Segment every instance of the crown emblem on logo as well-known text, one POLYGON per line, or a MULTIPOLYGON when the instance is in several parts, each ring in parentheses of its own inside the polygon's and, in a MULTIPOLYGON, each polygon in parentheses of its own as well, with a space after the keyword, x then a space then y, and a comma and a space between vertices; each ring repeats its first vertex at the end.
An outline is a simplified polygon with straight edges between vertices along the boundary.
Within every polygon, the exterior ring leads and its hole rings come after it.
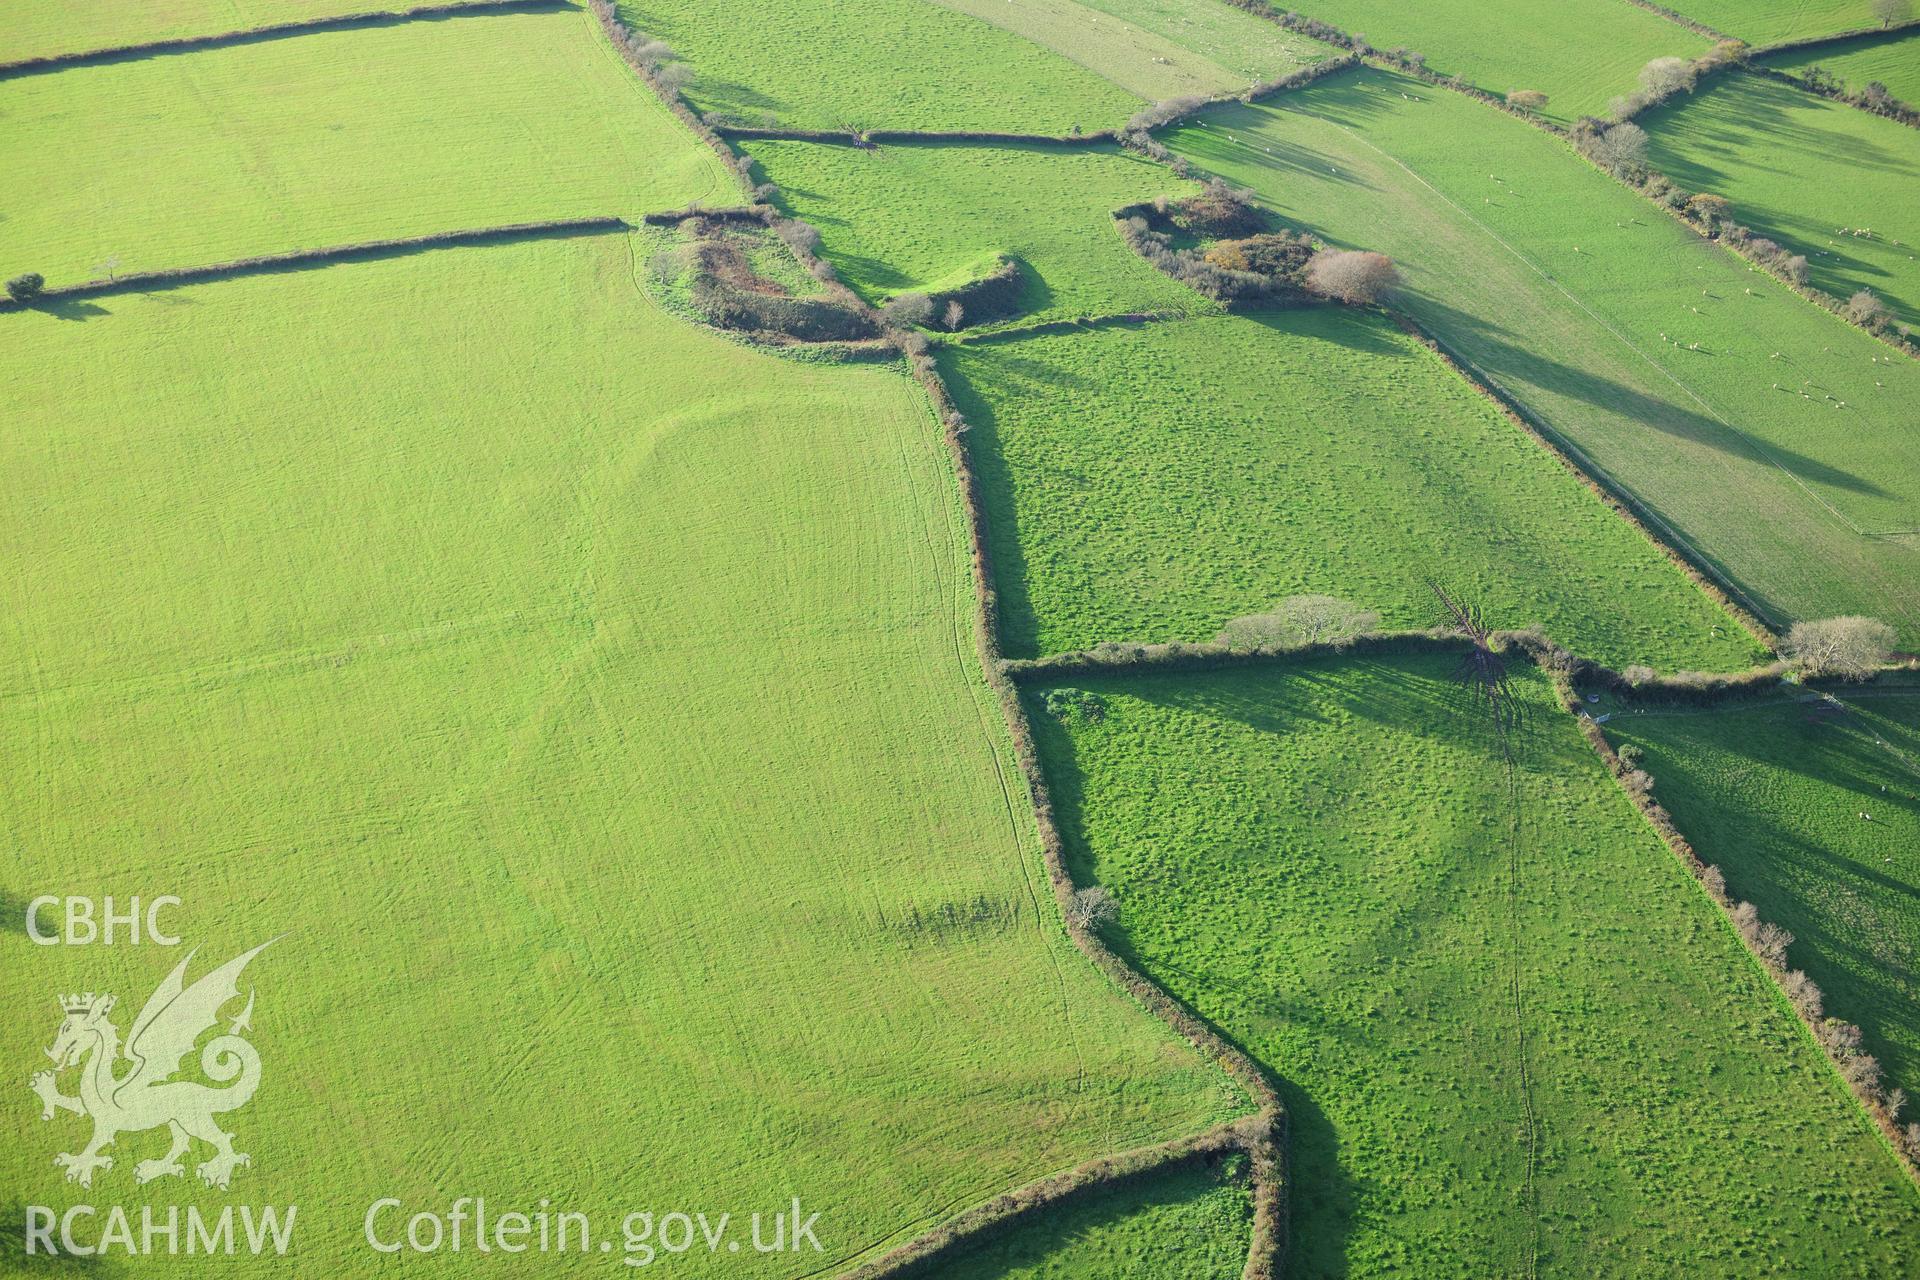
POLYGON ((73 994, 63 995, 60 999, 61 1009, 70 1014, 80 1014, 95 1011, 104 1012, 111 1007, 113 1000, 111 995, 88 992, 81 994, 73 994))

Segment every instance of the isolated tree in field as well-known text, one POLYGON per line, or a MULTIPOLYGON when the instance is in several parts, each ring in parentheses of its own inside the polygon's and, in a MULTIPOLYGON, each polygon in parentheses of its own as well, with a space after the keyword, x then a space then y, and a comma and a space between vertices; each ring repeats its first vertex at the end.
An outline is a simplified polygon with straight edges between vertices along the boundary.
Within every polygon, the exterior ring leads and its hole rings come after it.
POLYGON ((1335 597, 1309 594, 1290 597, 1266 613, 1247 615, 1229 620, 1216 638, 1216 643, 1235 649, 1274 648, 1287 649, 1322 643, 1343 649, 1357 637, 1378 627, 1379 614, 1335 597))
POLYGON ((1531 113, 1538 112, 1546 106, 1549 100, 1547 93, 1531 89, 1518 89, 1509 92, 1506 96, 1506 101, 1509 106, 1531 113))
POLYGON ((36 272, 28 272, 14 277, 8 280, 6 286, 9 296, 16 301, 26 301, 40 295, 44 288, 44 276, 36 272))
POLYGON ((1327 249, 1316 253, 1307 266, 1306 285, 1313 292, 1351 304, 1361 305, 1375 302, 1399 283, 1399 275, 1391 260, 1385 255, 1372 252, 1327 249))
POLYGON ((1890 310, 1885 302, 1866 289, 1860 289, 1848 299, 1847 310, 1848 318, 1858 324, 1874 328, 1890 320, 1890 310))
POLYGON ((881 320, 884 326, 890 329, 907 329, 930 322, 933 312, 933 303, 924 293, 905 293, 894 298, 881 309, 881 320))
POLYGON ((1118 906, 1109 890, 1103 886, 1089 886, 1076 891, 1066 908, 1066 918, 1070 924, 1080 929, 1093 931, 1113 922, 1118 917, 1118 906))
POLYGON ((950 332, 957 332, 962 326, 964 319, 964 307, 960 301, 954 299, 949 301, 944 311, 943 317, 944 327, 950 332))
POLYGON ((1831 676, 1854 680, 1867 678, 1889 660, 1897 638, 1893 627, 1876 619, 1860 616, 1843 616, 1794 624, 1783 643, 1781 652, 1804 674, 1812 676, 1831 676))
POLYGON ((1870 9, 1873 16, 1884 29, 1909 19, 1913 16, 1913 9, 1910 0, 1871 0, 1870 9))
POLYGON ((1658 98, 1693 87, 1696 73, 1691 63, 1684 59, 1670 56, 1652 59, 1643 66, 1639 75, 1641 86, 1648 94, 1658 98))

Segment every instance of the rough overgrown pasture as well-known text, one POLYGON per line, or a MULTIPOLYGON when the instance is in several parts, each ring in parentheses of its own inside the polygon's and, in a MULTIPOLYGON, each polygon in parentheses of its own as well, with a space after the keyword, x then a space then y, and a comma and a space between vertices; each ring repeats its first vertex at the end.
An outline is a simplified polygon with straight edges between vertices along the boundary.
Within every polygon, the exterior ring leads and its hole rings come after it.
POLYGON ((1920 131, 1766 77, 1727 74, 1638 118, 1650 137, 1648 163, 1688 191, 1713 193, 1732 202, 1728 217, 1806 257, 1812 284, 1844 299, 1864 289, 1887 305, 1894 319, 1920 324, 1920 168, 1920 131))
POLYGON ((1167 140, 1196 164, 1254 191, 1286 221, 1339 245, 1388 253, 1407 280, 1395 303, 1643 510, 1655 527, 1732 585, 1735 596, 1770 621, 1860 613, 1896 623, 1908 648, 1920 643, 1920 537, 1920 479, 1910 428, 1920 417, 1920 364, 1820 309, 1584 161, 1564 142, 1477 102, 1397 74, 1369 70, 1339 76, 1261 105, 1220 108, 1167 140))
POLYGON ((671 45, 694 73, 685 95, 701 112, 736 123, 814 129, 873 129, 985 130, 1063 134, 1077 124, 1090 133, 1119 124, 1142 104, 1141 98, 1025 38, 926 0, 657 0, 620 0, 620 13, 634 28, 671 45))
POLYGON ((1837 699, 1791 689, 1709 709, 1623 706, 1606 727, 1617 747, 1637 750, 1636 765, 1654 779, 1654 793, 1704 860, 1722 869, 1730 896, 1756 904, 1762 917, 1792 932, 1786 963, 1810 976, 1822 991, 1827 1015, 1856 1023, 1864 1031, 1863 1048, 1885 1068, 1887 1084, 1920 1096, 1920 689, 1909 678, 1885 677, 1867 687, 1837 690, 1837 699))
POLYGON ((1123 312, 1212 309, 1214 305, 1156 271, 1126 247, 1114 229, 1112 209, 1162 193, 1183 194, 1196 189, 1150 161, 1111 145, 1083 149, 943 143, 883 146, 875 150, 808 142, 754 141, 747 147, 768 179, 781 187, 775 201, 786 211, 820 228, 820 252, 854 288, 875 303, 901 293, 948 288, 991 270, 997 254, 1013 255, 1023 267, 1016 323, 1123 312))
POLYGON ((1121 907, 1114 933, 1125 953, 1275 1070, 1292 1119, 1292 1275, 1664 1274, 1681 1257, 1691 1275, 1896 1275, 1920 1247, 1920 1196, 1712 903, 1646 827, 1530 669, 1517 678, 1524 716, 1508 767, 1452 677, 1455 656, 1332 659, 1234 672, 1082 682, 1102 714, 1060 720, 1030 701, 1078 877, 1110 886, 1121 907))
POLYGON ((1048 48, 1146 100, 1161 101, 1194 94, 1213 95, 1240 93, 1255 85, 1273 81, 1330 55, 1330 47, 1218 0, 956 0, 932 0, 940 5, 977 17, 1048 48))
POLYGON ((1252 1201, 1243 1156, 1212 1162, 1195 1162, 1083 1193, 1031 1220, 1023 1220, 901 1274, 901 1280, 1132 1280, 1216 1280, 1241 1274, 1251 1227, 1252 1201))
POLYGON ((1542 624, 1565 643, 1611 662, 1736 669, 1753 661, 1754 641, 1651 545, 1446 366, 1378 313, 1322 307, 1118 327, 954 347, 940 353, 941 369, 973 428, 967 440, 984 488, 1006 651, 1017 656, 1089 648, 1101 642, 1210 641, 1229 617, 1260 612, 1289 595, 1336 595, 1378 612, 1385 628, 1421 628, 1437 619, 1429 580, 1456 582, 1504 625, 1542 624))
POLYGON ((1849 90, 1858 92, 1877 82, 1883 84, 1894 98, 1920 106, 1920 33, 1910 32, 1892 37, 1872 36, 1844 42, 1793 49, 1759 59, 1761 65, 1790 75, 1804 77, 1810 69, 1818 67, 1839 80, 1849 90))
POLYGON ((1382 51, 1405 51, 1422 55, 1429 71, 1458 78, 1496 96, 1528 88, 1548 95, 1542 114, 1563 121, 1603 110, 1612 96, 1632 90, 1638 70, 1652 58, 1669 55, 1691 58, 1707 49, 1706 39, 1655 14, 1617 0, 1435 0, 1414 4, 1395 0, 1309 0, 1305 3, 1276 5, 1328 23, 1382 51))
MULTIPOLYGON (((926 398, 899 368, 798 364, 678 321, 641 294, 628 238, 617 234, 444 252, 100 299, 80 315, 1 315, 0 458, 14 499, 0 507, 0 537, 16 563, 0 590, 0 806, 9 901, 46 887, 182 896, 175 923, 212 958, 285 934, 256 964, 255 1040, 273 1078, 234 1125, 254 1159, 230 1194, 300 1208, 300 1266, 319 1275, 363 1274, 362 1214, 381 1194, 443 1209, 453 1188, 531 1210, 541 1196, 610 1224, 637 1207, 774 1212, 801 1196, 830 1258, 856 1262, 1004 1190, 1096 1156, 1202 1130, 1247 1106, 1228 1081, 1085 963, 1063 933, 1006 733, 975 657, 961 499, 926 398)), ((151 946, 28 949, 16 932, 3 978, 0 1058, 33 1063, 59 1023, 53 991, 110 989, 135 1006, 179 957, 151 946)), ((131 1194, 130 1164, 159 1150, 132 1136, 91 1192, 60 1182, 37 1107, 0 1114, 0 1173, 52 1207, 131 1194)), ((468 1271, 471 1252, 410 1259, 423 1275, 468 1271)), ((676 1261, 687 1275, 737 1274, 703 1251, 676 1261)), ((230 1259, 233 1275, 284 1274, 271 1257, 230 1259)), ((230 1196, 190 1185, 177 1194, 217 1210, 230 1196)), ((164 1255, 124 1274, 173 1274, 164 1255)))
POLYGON ((624 67, 586 12, 557 10, 344 30, 0 82, 0 154, 11 188, 33 198, 12 200, 0 225, 0 275, 39 270, 53 286, 151 268, 177 268, 351 242, 565 217, 638 214, 732 192, 732 177, 624 67))

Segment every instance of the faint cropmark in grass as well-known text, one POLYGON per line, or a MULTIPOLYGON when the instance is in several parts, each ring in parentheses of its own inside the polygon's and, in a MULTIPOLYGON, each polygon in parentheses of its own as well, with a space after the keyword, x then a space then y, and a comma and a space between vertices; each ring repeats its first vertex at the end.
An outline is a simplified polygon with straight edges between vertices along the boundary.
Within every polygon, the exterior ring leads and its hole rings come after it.
POLYGON ((1526 1275, 1536 1276, 1539 1250, 1540 1205, 1535 1173, 1539 1158, 1540 1128, 1531 1086, 1524 993, 1520 886, 1524 870, 1522 810, 1515 741, 1526 717, 1504 653, 1494 646, 1492 633, 1478 607, 1460 599, 1436 582, 1429 582, 1449 626, 1464 638, 1469 646, 1454 674, 1455 683, 1466 693, 1469 717, 1478 719, 1492 733, 1503 761, 1509 810, 1507 898, 1509 997, 1514 1027, 1514 1047, 1521 1106, 1519 1137, 1525 1148, 1525 1192, 1530 1228, 1526 1275))

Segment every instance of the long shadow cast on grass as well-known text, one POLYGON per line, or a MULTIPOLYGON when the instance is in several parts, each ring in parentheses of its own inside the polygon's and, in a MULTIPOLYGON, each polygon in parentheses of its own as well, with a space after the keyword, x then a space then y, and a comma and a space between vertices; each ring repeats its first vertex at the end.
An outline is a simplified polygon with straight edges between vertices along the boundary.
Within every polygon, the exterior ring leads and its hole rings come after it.
POLYGON ((1476 314, 1460 310, 1429 294, 1410 294, 1404 299, 1409 309, 1445 340, 1456 345, 1505 386, 1532 386, 1563 394, 1613 414, 1624 416, 1666 434, 1748 460, 1779 463, 1803 481, 1861 495, 1886 498, 1893 496, 1872 481, 1769 440, 1762 446, 1711 417, 1626 384, 1555 359, 1519 341, 1511 340, 1508 331, 1476 314))

